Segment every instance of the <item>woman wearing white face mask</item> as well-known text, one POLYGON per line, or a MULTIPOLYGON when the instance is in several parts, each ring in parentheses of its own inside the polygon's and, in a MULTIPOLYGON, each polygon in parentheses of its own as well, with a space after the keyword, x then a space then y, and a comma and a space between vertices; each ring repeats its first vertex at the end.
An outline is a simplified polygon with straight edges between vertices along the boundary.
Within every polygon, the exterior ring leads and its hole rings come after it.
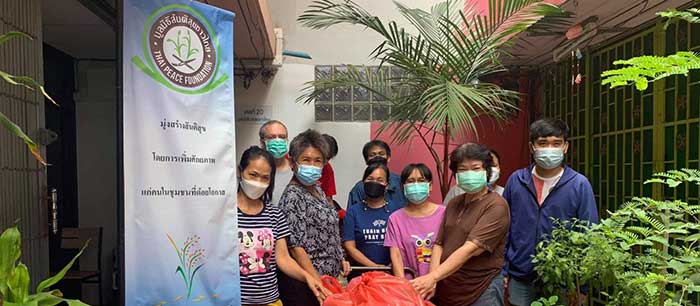
POLYGON ((321 302, 329 293, 319 281, 303 270, 289 255, 285 238, 290 235, 286 219, 277 208, 269 205, 274 187, 275 166, 272 155, 259 147, 253 146, 243 153, 239 166, 239 188, 237 193, 239 254, 238 255, 240 272, 241 298, 243 305, 281 305, 276 276, 277 266, 284 273, 300 281, 306 282, 308 286, 321 302))
MULTIPOLYGON (((493 166, 491 169, 491 177, 489 178, 488 185, 490 189, 500 195, 503 195, 504 188, 496 183, 500 177, 501 165, 501 159, 498 153, 494 150, 489 150, 493 161, 493 166)), ((443 201, 443 204, 446 205, 455 197, 465 193, 466 192, 457 185, 449 190, 443 201)))

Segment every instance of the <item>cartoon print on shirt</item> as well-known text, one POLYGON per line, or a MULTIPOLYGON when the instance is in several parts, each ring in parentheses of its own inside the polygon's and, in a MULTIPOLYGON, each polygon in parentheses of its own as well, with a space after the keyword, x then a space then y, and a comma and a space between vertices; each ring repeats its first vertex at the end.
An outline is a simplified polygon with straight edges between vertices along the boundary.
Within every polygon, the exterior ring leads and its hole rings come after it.
POLYGON ((249 249, 254 247, 255 241, 253 240, 254 234, 250 231, 245 231, 245 234, 242 230, 238 232, 238 237, 240 245, 245 249, 249 249))
POLYGON ((241 245, 241 252, 239 256, 240 273, 243 275, 258 273, 264 273, 270 271, 271 261, 274 249, 274 236, 270 228, 252 230, 242 229, 238 232, 239 241, 241 245))
POLYGON ((251 262, 252 258, 249 257, 248 254, 244 253, 240 253, 239 256, 239 262, 240 270, 241 274, 246 275, 252 273, 251 269, 256 267, 251 266, 251 262))
POLYGON ((411 237, 416 239, 415 243, 417 259, 419 263, 429 263, 431 262, 433 242, 432 236, 434 235, 434 232, 430 232, 423 238, 417 235, 411 235, 411 237))
POLYGON ((257 240, 261 242, 262 246, 263 249, 268 250, 272 250, 274 246, 273 247, 274 242, 272 233, 268 231, 264 230, 263 230, 258 233, 257 240))

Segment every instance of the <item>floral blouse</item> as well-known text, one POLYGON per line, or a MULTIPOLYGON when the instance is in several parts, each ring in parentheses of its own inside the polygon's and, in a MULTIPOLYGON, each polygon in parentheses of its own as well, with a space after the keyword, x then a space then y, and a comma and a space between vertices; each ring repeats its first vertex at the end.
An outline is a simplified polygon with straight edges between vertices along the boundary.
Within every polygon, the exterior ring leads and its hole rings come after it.
POLYGON ((288 238, 289 248, 302 247, 308 255, 314 267, 320 275, 338 276, 342 271, 342 261, 344 257, 341 245, 337 211, 327 203, 326 198, 322 190, 316 186, 319 197, 314 196, 302 186, 292 183, 287 186, 279 202, 279 208, 288 219, 288 223, 291 234, 288 238))

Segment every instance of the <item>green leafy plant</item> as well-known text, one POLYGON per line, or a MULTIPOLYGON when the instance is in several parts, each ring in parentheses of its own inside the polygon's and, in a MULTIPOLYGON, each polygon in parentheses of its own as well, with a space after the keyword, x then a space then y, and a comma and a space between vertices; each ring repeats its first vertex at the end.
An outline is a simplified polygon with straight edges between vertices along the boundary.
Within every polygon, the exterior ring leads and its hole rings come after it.
MULTIPOLYGON (((694 52, 680 51, 675 54, 664 56, 645 55, 624 60, 616 60, 612 64, 624 67, 602 72, 602 85, 608 85, 612 88, 634 84, 637 90, 642 91, 648 89, 648 83, 653 82, 674 75, 683 75, 687 76, 690 71, 700 69, 700 54, 694 52)), ((680 19, 690 23, 700 23, 700 9, 694 8, 683 11, 678 11, 674 9, 670 9, 666 11, 657 13, 657 15, 666 19, 664 31, 673 20, 680 19)))
POLYGON ((71 306, 84 306, 88 305, 78 300, 63 299, 61 291, 57 290, 47 290, 52 286, 59 282, 82 253, 87 244, 78 253, 59 273, 39 283, 34 294, 30 294, 29 286, 30 282, 28 267, 19 261, 21 254, 21 236, 17 227, 12 227, 4 231, 0 237, 0 301, 3 301, 5 306, 52 306, 64 302, 71 306))
MULTIPOLYGON (((658 200, 638 196, 615 212, 608 212, 609 216, 596 225, 582 225, 576 228, 559 226, 548 240, 539 245, 534 260, 537 264, 535 269, 550 294, 562 289, 569 293, 579 291, 581 284, 591 283, 607 300, 607 305, 623 306, 652 305, 666 306, 675 305, 691 305, 689 295, 700 291, 700 247, 698 243, 700 236, 700 205, 690 205, 683 200, 658 200), (571 264, 570 270, 564 271, 563 264, 571 264), (577 279, 576 285, 571 283, 571 279, 577 279)), ((669 188, 675 188, 685 183, 700 185, 700 170, 684 169, 659 173, 645 183, 660 183, 669 188)))
MULTIPOLYGON (((47 165, 39 150, 38 146, 23 130, 4 114, 0 111, 0 125, 4 126, 11 134, 21 139, 25 144, 35 159, 44 165, 47 165)), ((26 76, 16 76, 0 70, 0 77, 6 82, 13 85, 25 87, 30 90, 38 89, 48 100, 57 105, 55 101, 49 96, 42 85, 30 77, 26 76)), ((21 37, 32 39, 26 34, 19 32, 9 32, 4 34, 0 35, 0 45, 1 45, 14 38, 21 37)))
POLYGON ((170 235, 166 235, 176 251, 180 264, 176 269, 176 273, 180 274, 187 290, 186 296, 189 301, 191 295, 193 280, 197 272, 205 265, 201 263, 205 255, 204 253, 204 249, 195 249, 201 237, 194 235, 188 237, 180 249, 170 235))
POLYGON ((602 73, 602 85, 610 85, 611 88, 633 84, 640 91, 645 91, 648 87, 648 83, 656 81, 672 75, 687 75, 692 69, 700 69, 700 55, 693 52, 679 52, 675 54, 667 56, 644 56, 636 57, 626 60, 617 60, 613 62, 616 65, 621 65, 626 67, 606 71, 602 73))
POLYGON ((450 0, 436 4, 428 11, 408 7, 395 1, 396 8, 413 27, 405 30, 394 21, 383 21, 352 1, 317 0, 297 20, 302 24, 313 29, 323 29, 341 24, 359 25, 379 34, 383 41, 370 53, 370 57, 401 71, 400 76, 366 67, 347 65, 347 71, 338 71, 334 79, 308 82, 297 101, 309 103, 333 88, 361 87, 391 105, 391 111, 378 133, 389 132, 394 142, 404 143, 416 135, 433 157, 443 196, 449 191, 448 156, 452 136, 477 132, 476 122, 480 116, 488 116, 504 123, 516 108, 515 103, 519 96, 517 92, 506 90, 495 84, 484 81, 485 77, 506 70, 499 60, 513 37, 547 16, 551 17, 548 22, 557 22, 556 17, 564 18, 568 15, 557 6, 537 0, 490 0, 488 17, 477 14, 473 7, 465 9, 463 2, 450 0), (443 141, 443 152, 437 152, 435 139, 443 141))
POLYGON ((548 298, 541 298, 538 300, 532 303, 531 302, 531 306, 556 306, 559 299, 558 296, 551 296, 548 298))

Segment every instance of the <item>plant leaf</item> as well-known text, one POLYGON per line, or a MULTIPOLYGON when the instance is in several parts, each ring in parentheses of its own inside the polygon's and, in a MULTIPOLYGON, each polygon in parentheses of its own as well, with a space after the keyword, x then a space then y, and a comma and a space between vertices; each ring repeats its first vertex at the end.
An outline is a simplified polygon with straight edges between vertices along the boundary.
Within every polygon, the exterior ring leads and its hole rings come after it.
POLYGON ((72 267, 74 263, 83 252, 91 241, 88 240, 78 253, 72 259, 64 268, 55 275, 39 283, 36 290, 37 293, 40 293, 59 282, 64 277, 68 270, 72 267))
POLYGON ((8 296, 7 287, 7 282, 13 272, 18 261, 21 255, 21 236, 17 227, 12 227, 5 230, 0 237, 0 293, 4 296, 8 296))
POLYGON ((39 161, 42 165, 47 166, 48 164, 43 158, 40 151, 38 146, 29 136, 25 134, 23 130, 8 118, 0 111, 0 124, 6 128, 11 134, 21 139, 25 144, 37 161, 39 161))
POLYGON ((10 39, 17 37, 23 37, 27 38, 31 40, 33 38, 27 34, 20 32, 15 31, 11 31, 4 34, 0 35, 0 44, 2 44, 6 42, 10 39))
POLYGON ((7 282, 7 284, 9 291, 9 295, 5 297, 10 301, 21 303, 27 302, 29 282, 29 274, 27 266, 21 263, 16 266, 13 272, 7 282))

